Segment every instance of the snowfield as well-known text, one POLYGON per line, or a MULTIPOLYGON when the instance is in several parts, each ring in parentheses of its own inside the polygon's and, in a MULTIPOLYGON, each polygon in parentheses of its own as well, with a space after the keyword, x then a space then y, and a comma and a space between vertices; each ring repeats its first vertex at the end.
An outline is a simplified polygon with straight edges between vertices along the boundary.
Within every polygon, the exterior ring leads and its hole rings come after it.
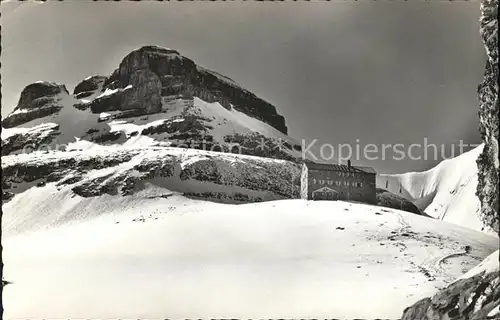
MULTIPOLYGON (((67 223, 53 228, 47 222, 53 218, 33 211, 24 213, 34 216, 40 226, 36 231, 3 234, 4 276, 10 283, 4 289, 4 319, 39 318, 228 318, 321 318, 399 318, 405 307, 422 298, 431 295, 476 265, 498 248, 498 238, 459 226, 405 212, 373 206, 343 202, 287 200, 238 205, 191 200, 176 194, 166 197, 154 197, 166 193, 166 189, 150 186, 140 194, 128 197, 108 196, 96 197, 81 205, 72 206, 77 197, 61 196, 57 205, 72 207, 73 219, 67 223), (97 217, 87 214, 95 209, 102 213, 97 217)), ((33 189, 33 199, 57 192, 51 185, 33 189)), ((3 218, 9 219, 17 219, 14 214, 3 218)))

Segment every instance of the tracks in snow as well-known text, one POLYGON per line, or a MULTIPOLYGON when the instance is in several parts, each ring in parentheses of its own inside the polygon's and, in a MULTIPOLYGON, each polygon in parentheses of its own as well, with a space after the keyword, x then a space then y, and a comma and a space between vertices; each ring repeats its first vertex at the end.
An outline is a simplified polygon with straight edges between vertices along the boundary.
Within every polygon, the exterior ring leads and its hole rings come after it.
MULTIPOLYGON (((431 281, 437 280, 435 278, 440 278, 444 281, 448 283, 454 280, 442 266, 445 261, 451 258, 455 257, 466 256, 470 251, 466 248, 456 252, 449 253, 444 255, 440 255, 436 256, 427 249, 427 245, 422 247, 427 251, 430 258, 425 260, 418 264, 417 269, 422 273, 431 281)), ((402 214, 395 211, 400 227, 394 231, 394 236, 405 237, 410 237, 415 236, 415 241, 418 235, 411 231, 411 227, 405 220, 402 214)))

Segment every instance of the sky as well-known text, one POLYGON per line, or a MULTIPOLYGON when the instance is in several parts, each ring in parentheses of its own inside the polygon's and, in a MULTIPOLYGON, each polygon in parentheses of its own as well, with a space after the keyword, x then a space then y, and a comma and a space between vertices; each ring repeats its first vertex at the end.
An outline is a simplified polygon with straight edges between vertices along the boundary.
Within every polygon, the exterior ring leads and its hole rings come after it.
POLYGON ((285 118, 291 136, 317 149, 324 145, 333 146, 335 155, 329 162, 337 163, 340 144, 351 144, 353 151, 357 145, 362 152, 353 154, 353 164, 372 166, 381 173, 396 173, 427 170, 443 159, 459 153, 458 143, 475 144, 480 142, 477 113, 478 104, 476 91, 484 70, 485 54, 479 33, 479 1, 439 1, 413 1, 249 2, 108 2, 72 1, 37 3, 1 3, 2 49, 1 62, 2 118, 14 109, 23 87, 40 79, 62 83, 71 91, 78 82, 93 74, 109 75, 129 52, 143 45, 156 45, 175 49, 200 65, 230 77, 247 89, 274 105, 285 118), (381 145, 402 144, 407 155, 403 158, 390 147, 383 153, 381 145), (374 144, 379 151, 367 157, 362 151, 367 144, 374 144), (424 143, 436 145, 438 150, 431 148, 424 160, 424 143), (417 144, 409 154, 411 144, 417 144))

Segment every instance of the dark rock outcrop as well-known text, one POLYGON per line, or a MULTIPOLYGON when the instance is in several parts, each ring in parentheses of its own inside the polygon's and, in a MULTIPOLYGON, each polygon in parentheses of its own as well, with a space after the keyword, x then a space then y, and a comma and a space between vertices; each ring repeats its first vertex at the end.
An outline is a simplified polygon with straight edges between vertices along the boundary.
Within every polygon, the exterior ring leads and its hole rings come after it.
MULTIPOLYGON (((110 111, 116 111, 122 109, 121 104, 122 106, 121 97, 122 91, 117 91, 115 93, 98 97, 93 100, 88 104, 90 108, 93 113, 98 113, 110 111)), ((143 115, 143 112, 138 113, 143 115)))
POLYGON ((6 138, 2 140, 2 150, 1 152, 2 156, 12 154, 16 152, 20 152, 22 153, 31 151, 32 149, 36 149, 40 150, 43 145, 48 145, 56 138, 59 133, 59 125, 48 125, 45 130, 39 130, 29 131, 25 133, 21 134, 15 134, 6 138))
POLYGON ((239 153, 239 154, 252 155, 269 158, 276 158, 295 162, 299 162, 300 159, 291 156, 287 151, 297 150, 301 146, 297 145, 290 145, 289 143, 269 138, 259 133, 253 133, 247 134, 233 134, 224 136, 224 141, 226 144, 222 148, 224 152, 239 153))
POLYGON ((77 99, 79 99, 87 97, 102 89, 102 87, 107 78, 108 77, 98 75, 94 75, 84 80, 75 86, 73 93, 77 99))
POLYGON ((439 320, 443 319, 466 320, 477 320, 496 319, 492 317, 488 317, 488 314, 497 307, 500 301, 500 283, 498 271, 486 273, 484 272, 466 279, 460 279, 436 294, 431 298, 425 298, 417 302, 410 307, 405 309, 403 313, 402 320, 439 320))
POLYGON ((404 198, 390 192, 384 189, 376 188, 377 205, 390 208, 401 210, 417 214, 418 215, 423 215, 428 216, 411 202, 404 198))
POLYGON ((9 128, 40 118, 48 116, 57 112, 63 107, 59 102, 59 96, 62 94, 69 94, 65 86, 54 83, 46 82, 36 82, 25 87, 21 93, 20 98, 16 107, 12 113, 2 121, 2 127, 9 128))
MULTIPOLYGON (((94 154, 84 151, 65 154, 48 153, 43 156, 35 155, 27 159, 10 158, 8 162, 2 165, 2 196, 5 201, 12 199, 19 191, 18 186, 30 184, 32 186, 54 183, 58 186, 71 186, 72 192, 83 197, 93 197, 105 194, 116 195, 130 195, 145 188, 144 183, 155 181, 171 185, 172 191, 183 191, 178 182, 190 181, 186 185, 196 181, 222 186, 232 186, 226 190, 213 190, 229 199, 238 198, 238 201, 244 199, 236 193, 246 193, 253 201, 274 199, 297 198, 299 193, 300 169, 295 163, 284 161, 270 161, 260 158, 245 158, 241 161, 233 161, 240 157, 215 153, 204 153, 205 159, 198 159, 200 153, 193 153, 187 157, 196 160, 187 162, 185 156, 173 155, 167 150, 158 147, 153 153, 149 150, 131 149, 125 150, 113 149, 94 154), (88 175, 92 170, 110 169, 110 175, 96 177, 88 175), (136 156, 142 158, 139 162, 131 161, 136 156), (252 192, 261 192, 259 196, 253 197, 252 192)), ((206 191, 203 187, 199 192, 191 188, 188 192, 202 193, 206 191)))
POLYGON ((25 87, 21 94, 17 107, 13 110, 15 111, 19 109, 32 109, 39 108, 42 103, 38 103, 38 99, 40 99, 53 96, 64 92, 67 94, 69 93, 64 85, 59 85, 55 83, 45 82, 36 82, 25 87))
POLYGON ((499 115, 500 111, 498 95, 499 91, 498 79, 499 75, 498 54, 498 0, 484 0, 481 7, 480 32, 486 49, 487 59, 484 78, 478 88, 479 106, 480 133, 484 144, 484 148, 482 153, 477 161, 478 171, 478 184, 476 193, 480 200, 481 204, 481 218, 485 223, 499 233, 499 176, 500 172, 499 163, 499 147, 498 143, 499 129, 499 115))

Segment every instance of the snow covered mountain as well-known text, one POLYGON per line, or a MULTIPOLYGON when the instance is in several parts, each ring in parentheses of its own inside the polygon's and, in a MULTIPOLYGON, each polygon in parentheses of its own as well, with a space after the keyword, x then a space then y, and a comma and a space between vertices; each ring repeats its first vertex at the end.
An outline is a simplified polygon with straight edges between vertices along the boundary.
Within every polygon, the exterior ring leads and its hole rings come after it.
POLYGON ((283 159, 295 160, 301 156, 299 143, 288 137, 284 118, 276 112, 276 108, 240 86, 231 79, 197 65, 193 61, 174 50, 152 46, 146 46, 129 53, 110 76, 91 76, 79 83, 71 95, 64 85, 40 81, 29 85, 22 91, 17 107, 2 122, 2 155, 30 152, 34 150, 87 150, 103 145, 144 146, 183 146, 199 149, 232 152, 283 159))
POLYGON ((377 178, 378 187, 386 189, 411 201, 427 214, 437 219, 461 225, 472 229, 493 232, 480 218, 481 205, 476 193, 477 183, 477 168, 476 161, 481 153, 483 145, 477 147, 454 158, 444 160, 432 169, 422 172, 412 172, 401 174, 380 174, 377 178))
POLYGON ((77 85, 71 95, 64 85, 41 81, 25 87, 14 111, 2 121, 2 234, 5 284, 4 291, 5 318, 187 318, 194 317, 273 318, 332 318, 399 318, 405 307, 449 285, 498 249, 498 238, 484 233, 477 214, 479 203, 474 194, 477 182, 475 164, 480 148, 444 162, 428 172, 380 176, 378 197, 380 203, 414 212, 344 202, 291 200, 298 197, 300 177, 300 145, 288 136, 285 123, 274 107, 222 75, 203 68, 174 50, 149 46, 131 52, 110 76, 91 76, 77 85), (424 216, 401 196, 411 200, 436 220, 424 216), (401 194, 395 185, 403 185, 401 194))

